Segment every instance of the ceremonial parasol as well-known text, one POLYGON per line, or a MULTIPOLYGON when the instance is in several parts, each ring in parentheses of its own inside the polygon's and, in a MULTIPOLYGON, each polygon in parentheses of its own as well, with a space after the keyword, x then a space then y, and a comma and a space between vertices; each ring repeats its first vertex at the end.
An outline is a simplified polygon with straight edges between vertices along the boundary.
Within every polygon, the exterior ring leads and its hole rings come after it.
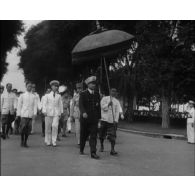
MULTIPOLYGON (((111 57, 123 52, 130 48, 130 46, 131 42, 134 37, 134 36, 130 34, 120 30, 108 30, 100 26, 99 22, 97 20, 96 22, 97 30, 91 33, 80 40, 75 46, 72 51, 72 60, 73 64, 77 64, 78 65, 84 62, 89 62, 96 59, 101 59, 104 65, 106 73, 106 77, 107 75, 106 61, 106 57, 111 57)), ((108 85, 109 87, 109 81, 107 76, 108 85)))
POLYGON ((97 20, 96 22, 97 30, 91 33, 80 40, 73 49, 72 54, 72 60, 73 64, 80 64, 84 62, 89 61, 96 59, 100 59, 104 66, 106 74, 107 83, 109 91, 109 95, 110 93, 110 85, 108 76, 108 72, 106 64, 106 58, 114 56, 130 48, 130 46, 131 42, 134 37, 134 36, 130 34, 120 30, 108 30, 100 26, 99 22, 97 20))

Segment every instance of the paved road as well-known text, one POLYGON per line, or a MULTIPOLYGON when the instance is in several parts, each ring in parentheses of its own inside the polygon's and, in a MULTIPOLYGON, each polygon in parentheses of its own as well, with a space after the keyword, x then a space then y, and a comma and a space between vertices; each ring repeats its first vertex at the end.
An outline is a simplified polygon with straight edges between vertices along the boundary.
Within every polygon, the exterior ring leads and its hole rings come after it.
MULTIPOLYGON (((44 175, 48 176, 53 175, 112 175, 127 175, 131 176, 136 175, 194 175, 194 168, 195 154, 194 145, 187 144, 185 141, 179 140, 172 140, 148 137, 122 132, 118 132, 117 143, 116 148, 119 153, 118 157, 110 156, 109 151, 110 147, 107 141, 105 148, 106 152, 100 153, 101 159, 99 160, 90 159, 88 155, 80 156, 78 148, 76 145, 74 134, 70 134, 69 137, 63 139, 56 148, 44 146, 43 139, 39 133, 31 136, 29 142, 30 148, 26 149, 20 147, 20 136, 12 136, 8 141, 1 140, 1 175, 44 175)), ((87 143, 86 152, 89 155, 89 147, 87 143)))

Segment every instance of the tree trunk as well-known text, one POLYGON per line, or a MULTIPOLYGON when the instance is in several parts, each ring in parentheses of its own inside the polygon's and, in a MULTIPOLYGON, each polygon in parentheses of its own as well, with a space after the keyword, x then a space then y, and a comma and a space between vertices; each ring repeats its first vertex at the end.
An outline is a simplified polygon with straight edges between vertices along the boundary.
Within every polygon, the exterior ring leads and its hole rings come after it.
POLYGON ((137 102, 137 98, 138 97, 134 96, 133 103, 133 110, 136 110, 137 102))
POLYGON ((127 108, 128 116, 127 117, 129 122, 133 122, 133 105, 134 101, 132 100, 135 98, 131 97, 128 99, 128 110, 127 108))
POLYGON ((165 128, 166 129, 170 127, 170 119, 169 112, 170 106, 169 97, 166 97, 163 93, 162 98, 162 128, 165 128))

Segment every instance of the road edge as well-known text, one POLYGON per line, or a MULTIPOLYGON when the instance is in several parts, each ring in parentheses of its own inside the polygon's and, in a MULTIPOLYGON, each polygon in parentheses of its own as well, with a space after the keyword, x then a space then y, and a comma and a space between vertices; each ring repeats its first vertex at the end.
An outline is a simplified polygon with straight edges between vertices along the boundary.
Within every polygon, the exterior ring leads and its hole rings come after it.
POLYGON ((169 139, 185 140, 186 142, 187 138, 185 136, 176 134, 166 134, 154 133, 142 131, 134 130, 126 129, 118 127, 117 129, 120 131, 129 133, 142 135, 145 136, 160 138, 169 139))

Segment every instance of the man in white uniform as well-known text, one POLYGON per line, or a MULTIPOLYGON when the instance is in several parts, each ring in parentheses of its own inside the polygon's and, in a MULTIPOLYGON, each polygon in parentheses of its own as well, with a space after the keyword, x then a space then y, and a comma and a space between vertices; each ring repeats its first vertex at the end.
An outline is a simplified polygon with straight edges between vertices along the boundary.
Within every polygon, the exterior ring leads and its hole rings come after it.
POLYGON ((194 125, 195 121, 195 107, 194 109, 195 102, 191 100, 190 100, 188 104, 188 112, 187 127, 187 135, 188 143, 195 143, 195 129, 194 125))
POLYGON ((57 91, 59 86, 59 81, 58 81, 55 80, 50 82, 51 87, 52 91, 48 94, 46 94, 44 99, 42 111, 45 116, 45 142, 47 146, 50 146, 52 144, 55 148, 57 139, 58 129, 59 119, 63 111, 63 109, 62 100, 60 95, 57 91))
POLYGON ((104 140, 108 135, 108 140, 110 141, 111 145, 111 150, 110 154, 112 155, 116 155, 118 153, 115 151, 115 147, 116 133, 117 125, 119 118, 120 109, 120 105, 119 101, 115 98, 116 94, 116 89, 112 87, 110 96, 106 96, 102 98, 101 103, 101 126, 99 134, 100 142, 101 145, 100 152, 103 152, 104 150, 104 140))
POLYGON ((12 92, 12 84, 10 83, 9 82, 6 86, 7 91, 1 95, 1 111, 2 129, 2 138, 4 139, 8 138, 9 130, 12 128, 11 125, 15 118, 15 114, 17 105, 16 95, 12 92))
POLYGON ((33 115, 34 117, 37 113, 36 101, 35 97, 32 93, 31 91, 32 89, 32 83, 28 82, 26 85, 27 90, 25 93, 21 94, 18 100, 17 114, 17 118, 20 117, 21 119, 20 125, 21 139, 21 146, 24 147, 28 147, 27 142, 31 129, 33 115))

